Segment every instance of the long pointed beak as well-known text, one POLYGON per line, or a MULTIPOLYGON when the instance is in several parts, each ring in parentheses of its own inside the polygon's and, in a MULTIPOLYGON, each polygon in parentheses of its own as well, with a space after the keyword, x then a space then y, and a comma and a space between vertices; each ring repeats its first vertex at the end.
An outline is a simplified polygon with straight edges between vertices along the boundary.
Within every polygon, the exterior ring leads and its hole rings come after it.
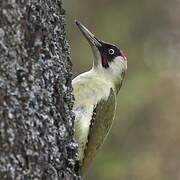
POLYGON ((97 47, 97 48, 103 45, 101 45, 101 44, 95 36, 83 25, 78 21, 75 20, 75 22, 78 27, 84 36, 88 41, 90 44, 91 45, 93 45, 97 47))

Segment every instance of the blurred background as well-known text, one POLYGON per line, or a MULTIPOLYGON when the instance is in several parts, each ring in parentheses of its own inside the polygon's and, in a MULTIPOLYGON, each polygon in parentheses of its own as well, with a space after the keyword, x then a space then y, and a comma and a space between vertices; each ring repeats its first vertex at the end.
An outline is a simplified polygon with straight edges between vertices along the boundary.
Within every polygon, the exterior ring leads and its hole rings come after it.
POLYGON ((92 54, 88 44, 73 22, 76 18, 83 23, 102 40, 116 44, 124 50, 128 58, 128 72, 122 88, 118 96, 118 105, 116 117, 110 133, 103 147, 99 152, 90 169, 89 173, 85 179, 90 180, 180 180, 180 80, 180 0, 117 0, 65 0, 64 5, 66 10, 67 26, 67 35, 70 43, 74 77, 75 76, 91 68, 92 62, 92 54))

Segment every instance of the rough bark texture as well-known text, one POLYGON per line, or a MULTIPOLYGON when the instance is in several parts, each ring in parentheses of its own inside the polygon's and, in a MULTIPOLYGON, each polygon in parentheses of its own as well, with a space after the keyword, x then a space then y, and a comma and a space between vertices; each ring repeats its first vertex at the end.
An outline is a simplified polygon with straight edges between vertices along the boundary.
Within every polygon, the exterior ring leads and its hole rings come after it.
POLYGON ((65 37, 65 27, 64 16, 65 12, 62 8, 62 4, 61 0, 0 0, 0 179, 23 179, 27 180, 32 179, 54 179, 79 179, 75 159, 77 147, 73 140, 73 115, 71 112, 73 102, 71 82, 71 64, 69 58, 69 47, 65 37))

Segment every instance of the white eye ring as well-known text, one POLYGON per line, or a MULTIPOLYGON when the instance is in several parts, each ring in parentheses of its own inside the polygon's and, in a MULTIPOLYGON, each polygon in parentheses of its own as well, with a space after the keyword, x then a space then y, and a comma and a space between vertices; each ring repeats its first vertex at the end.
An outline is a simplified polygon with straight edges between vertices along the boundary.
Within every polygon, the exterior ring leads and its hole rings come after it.
POLYGON ((108 50, 109 54, 113 55, 115 51, 113 50, 115 49, 110 49, 108 50))

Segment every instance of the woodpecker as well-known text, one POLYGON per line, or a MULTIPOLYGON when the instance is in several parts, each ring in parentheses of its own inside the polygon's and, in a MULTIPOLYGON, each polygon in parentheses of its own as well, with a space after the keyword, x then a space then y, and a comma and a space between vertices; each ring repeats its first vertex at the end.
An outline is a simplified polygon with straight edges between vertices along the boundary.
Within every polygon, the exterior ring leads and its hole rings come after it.
POLYGON ((102 145, 112 125, 114 119, 116 108, 116 97, 121 87, 127 67, 127 59, 123 51, 116 46, 105 42, 100 40, 96 37, 83 25, 78 21, 74 21, 90 45, 93 53, 94 58, 93 63, 92 69, 87 72, 81 74, 72 80, 73 92, 75 99, 73 110, 75 114, 75 138, 78 144, 78 159, 80 163, 81 175, 84 175, 88 168, 91 162, 94 158, 97 151, 102 145))

